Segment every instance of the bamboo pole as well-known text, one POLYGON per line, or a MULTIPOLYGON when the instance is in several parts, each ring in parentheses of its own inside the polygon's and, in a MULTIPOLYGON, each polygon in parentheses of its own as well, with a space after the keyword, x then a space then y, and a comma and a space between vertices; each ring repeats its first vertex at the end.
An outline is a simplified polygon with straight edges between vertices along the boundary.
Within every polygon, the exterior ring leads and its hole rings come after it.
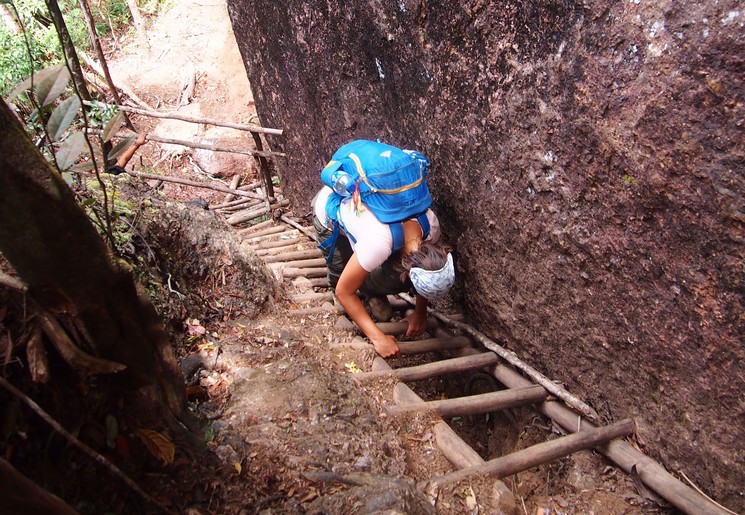
MULTIPOLYGON (((598 420, 598 415, 590 406, 518 358, 516 354, 493 341, 485 335, 468 324, 456 321, 428 307, 428 311, 434 316, 446 324, 468 333, 480 343, 516 368, 522 371, 536 383, 542 386, 553 395, 562 400, 587 417, 593 420, 598 420)), ((399 295, 412 303, 411 297, 404 294, 399 295)))
POLYGON ((544 388, 536 385, 523 388, 510 389, 463 397, 425 402, 406 405, 402 404, 386 408, 386 412, 390 415, 395 415, 423 411, 433 411, 444 417, 475 415, 494 412, 506 409, 532 404, 545 400, 548 394, 544 388))
POLYGON ((427 483, 442 486, 462 480, 474 475, 489 475, 499 478, 505 477, 557 459, 581 450, 588 449, 604 444, 614 439, 629 435, 634 432, 634 423, 632 419, 625 419, 619 422, 602 427, 586 430, 535 445, 508 455, 488 461, 483 464, 469 467, 431 479, 429 482, 420 483, 420 488, 428 487, 427 483))
POLYGON ((282 135, 284 130, 276 129, 266 128, 251 124, 240 124, 231 122, 227 122, 209 118, 192 117, 175 112, 168 112, 156 111, 152 109, 141 109, 120 105, 98 103, 111 107, 115 107, 124 111, 151 117, 169 119, 174 119, 187 122, 212 125, 230 128, 257 133, 262 133, 276 135, 282 135))
POLYGON ((391 371, 367 372, 356 374, 352 377, 359 381, 363 381, 373 379, 378 379, 384 377, 393 377, 401 381, 416 381, 451 373, 461 372, 490 366, 496 364, 499 359, 494 353, 484 353, 476 355, 449 359, 427 364, 403 368, 395 369, 391 371))

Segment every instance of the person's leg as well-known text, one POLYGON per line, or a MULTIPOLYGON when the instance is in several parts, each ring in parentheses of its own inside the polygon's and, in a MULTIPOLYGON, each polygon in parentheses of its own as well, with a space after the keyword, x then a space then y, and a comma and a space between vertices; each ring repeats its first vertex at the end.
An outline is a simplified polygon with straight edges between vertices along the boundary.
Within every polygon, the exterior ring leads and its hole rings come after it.
MULTIPOLYGON (((336 241, 333 255, 330 261, 327 259, 330 253, 328 249, 322 249, 323 256, 327 261, 327 279, 329 288, 334 290, 342 272, 353 252, 350 244, 345 235, 339 234, 336 241)), ((332 231, 325 227, 314 215, 313 220, 314 228, 316 232, 316 239, 319 244, 324 242, 332 235, 332 231)))
POLYGON ((360 288, 360 293, 366 297, 373 316, 380 321, 386 322, 390 320, 393 314, 393 311, 387 298, 387 295, 409 291, 411 284, 410 280, 401 281, 400 274, 394 267, 395 259, 390 259, 371 273, 360 288))
POLYGON ((393 294, 410 291, 412 285, 410 280, 402 281, 400 277, 400 272, 396 271, 394 266, 395 258, 390 258, 371 273, 366 279, 360 289, 360 293, 367 297, 384 297, 389 294, 393 294))

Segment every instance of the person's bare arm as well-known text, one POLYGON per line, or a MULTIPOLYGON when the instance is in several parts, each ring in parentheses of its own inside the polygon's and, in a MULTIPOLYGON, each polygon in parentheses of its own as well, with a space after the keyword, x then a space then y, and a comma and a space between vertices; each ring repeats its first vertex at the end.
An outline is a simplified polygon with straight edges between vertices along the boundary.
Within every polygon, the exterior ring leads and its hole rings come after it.
POLYGON ((369 274, 360 264, 355 252, 347 263, 340 277, 336 287, 336 296, 346 312, 364 333, 374 346, 379 355, 384 358, 398 355, 399 349, 394 336, 384 334, 377 326, 366 311, 362 302, 356 294, 357 291, 369 274))

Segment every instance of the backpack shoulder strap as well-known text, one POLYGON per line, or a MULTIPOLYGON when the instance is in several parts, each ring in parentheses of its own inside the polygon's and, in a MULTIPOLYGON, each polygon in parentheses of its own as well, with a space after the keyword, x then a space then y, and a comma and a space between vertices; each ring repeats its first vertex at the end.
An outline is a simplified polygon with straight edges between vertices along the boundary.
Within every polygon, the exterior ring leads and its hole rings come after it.
POLYGON ((402 249, 404 245, 405 238, 403 229, 402 222, 396 222, 388 224, 391 232, 393 242, 392 251, 394 253, 402 249))
POLYGON ((426 240, 430 233, 430 229, 431 229, 429 221, 427 215, 426 211, 419 214, 416 218, 420 225, 422 230, 423 235, 422 236, 422 240, 426 240))
MULTIPOLYGON (((396 222, 388 224, 391 232, 393 242, 392 251, 397 252, 403 248, 405 240, 402 222, 396 222)), ((418 222, 422 230, 422 239, 424 240, 429 236, 430 230, 430 224, 425 211, 425 212, 418 215, 415 218, 418 222)))

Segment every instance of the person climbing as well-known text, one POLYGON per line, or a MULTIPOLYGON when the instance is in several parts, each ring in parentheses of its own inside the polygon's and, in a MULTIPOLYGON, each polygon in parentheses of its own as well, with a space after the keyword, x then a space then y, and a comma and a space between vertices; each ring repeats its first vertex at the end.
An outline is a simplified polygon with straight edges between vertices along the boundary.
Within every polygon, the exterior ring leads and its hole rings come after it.
POLYGON ((407 336, 417 336, 425 331, 428 302, 444 296, 454 284, 455 274, 451 249, 442 241, 439 220, 429 207, 431 201, 424 177, 430 164, 420 153, 405 151, 377 142, 359 140, 341 147, 321 173, 324 185, 312 201, 313 221, 318 243, 326 259, 328 284, 347 313, 371 342, 380 357, 398 356, 399 349, 395 338, 382 332, 365 309, 357 291, 366 299, 373 317, 380 321, 389 321, 393 312, 386 295, 409 291, 415 294, 415 310, 402 320, 408 322, 407 336), (395 187, 387 188, 392 179, 395 187))

